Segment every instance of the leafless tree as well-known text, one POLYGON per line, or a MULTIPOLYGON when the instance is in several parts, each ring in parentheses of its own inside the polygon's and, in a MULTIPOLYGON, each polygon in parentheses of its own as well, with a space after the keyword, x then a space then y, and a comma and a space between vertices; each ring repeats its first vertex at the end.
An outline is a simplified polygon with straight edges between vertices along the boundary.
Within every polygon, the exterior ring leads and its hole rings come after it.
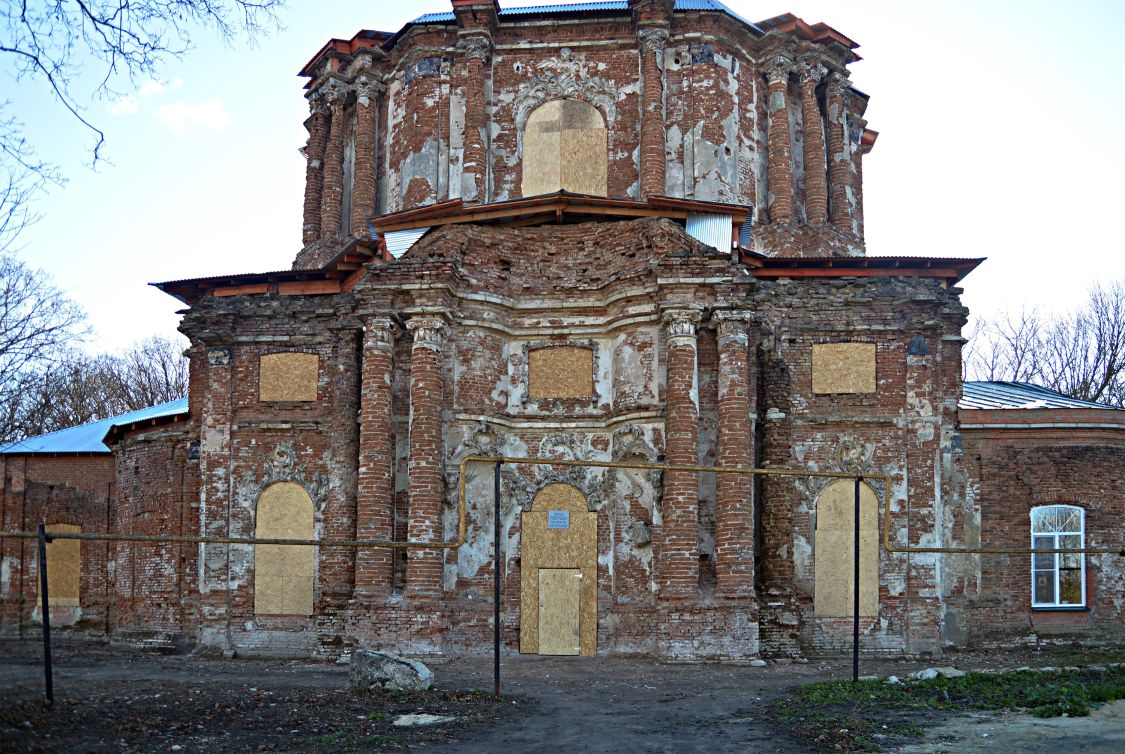
POLYGON ((1125 406, 1125 279, 1105 286, 1097 285, 1091 288, 1088 301, 1074 312, 1047 318, 1035 310, 1021 312, 1018 316, 1005 315, 992 320, 983 319, 976 322, 963 357, 966 379, 999 380, 1037 383, 1077 398, 1125 406))
POLYGON ((6 440, 19 439, 103 419, 187 396, 188 364, 182 353, 186 344, 159 337, 152 337, 136 344, 119 355, 104 354, 90 355, 71 349, 52 363, 16 375, 14 397, 4 405, 2 418, 7 428, 6 440))

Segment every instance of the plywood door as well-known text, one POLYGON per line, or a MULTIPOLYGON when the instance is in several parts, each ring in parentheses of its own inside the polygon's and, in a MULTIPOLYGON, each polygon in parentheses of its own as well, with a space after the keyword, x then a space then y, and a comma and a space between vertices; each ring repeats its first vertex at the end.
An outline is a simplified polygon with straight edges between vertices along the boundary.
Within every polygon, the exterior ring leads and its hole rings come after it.
POLYGON ((539 654, 552 655, 578 655, 580 651, 580 617, 579 606, 581 575, 580 569, 539 569, 539 654))

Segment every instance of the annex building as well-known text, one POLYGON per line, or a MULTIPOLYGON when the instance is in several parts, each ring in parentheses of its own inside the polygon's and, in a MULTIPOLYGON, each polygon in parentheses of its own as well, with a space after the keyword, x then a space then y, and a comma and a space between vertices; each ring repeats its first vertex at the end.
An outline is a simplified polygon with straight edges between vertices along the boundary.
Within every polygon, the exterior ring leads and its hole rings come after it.
MULTIPOLYGON (((158 287, 186 304, 181 330, 190 340, 190 399, 83 430, 93 446, 61 434, 1 448, 3 530, 27 530, 39 522, 72 530, 171 535, 444 541, 458 537, 458 488, 464 483, 469 506, 463 547, 415 549, 52 542, 60 620, 127 640, 194 645, 230 653, 333 655, 359 645, 421 655, 483 650, 491 639, 493 514, 491 467, 459 476, 460 459, 475 456, 780 468, 887 475, 892 483, 863 483, 861 499, 861 632, 864 651, 917 654, 965 644, 1120 640, 1125 633, 1125 561, 1115 556, 892 554, 878 545, 890 498, 890 538, 898 546, 1079 549, 1125 545, 1125 412, 1017 383, 962 383, 960 282, 982 260, 865 255, 862 166, 878 137, 863 118, 868 98, 848 80, 858 44, 832 27, 785 15, 752 24, 715 0, 635 0, 509 9, 489 0, 455 0, 394 32, 368 31, 328 42, 301 70, 310 107, 301 248, 288 270, 166 282, 158 287)), ((504 642, 514 651, 549 654, 642 654, 691 660, 835 653, 851 642, 852 481, 505 463, 500 527, 504 642)), ((36 573, 33 542, 0 540, 0 633, 35 630, 36 573)))

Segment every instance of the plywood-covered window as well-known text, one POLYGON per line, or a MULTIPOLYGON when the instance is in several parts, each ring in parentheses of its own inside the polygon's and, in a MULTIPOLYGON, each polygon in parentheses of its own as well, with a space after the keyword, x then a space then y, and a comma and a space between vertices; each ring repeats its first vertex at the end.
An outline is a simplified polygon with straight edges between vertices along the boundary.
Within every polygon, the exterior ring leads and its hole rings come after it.
MULTIPOLYGON (((1081 552, 1038 553, 1032 556, 1032 606, 1039 608, 1076 608, 1085 606, 1085 558, 1081 552)), ((1084 509, 1069 505, 1051 505, 1033 508, 1031 512, 1031 547, 1036 550, 1070 550, 1081 551, 1084 547, 1084 509)))
POLYGON ((576 193, 603 196, 607 195, 608 173, 608 135, 603 116, 597 108, 583 101, 572 99, 561 99, 546 102, 533 111, 529 117, 523 134, 522 179, 522 196, 531 196, 564 190, 576 193))
POLYGON ((591 398, 594 394, 593 366, 594 350, 589 348, 569 346, 553 346, 531 350, 528 355, 528 369, 529 377, 528 394, 531 399, 554 398, 591 398))
MULTIPOLYGON (((814 607, 816 615, 824 617, 846 617, 854 615, 854 481, 840 480, 826 487, 817 501, 814 552, 814 607)), ((878 615, 878 514, 876 497, 871 487, 861 482, 860 490, 860 616, 874 616, 878 615)))
POLYGON ((814 394, 855 394, 872 393, 876 391, 876 346, 872 343, 826 343, 812 345, 812 388, 814 394))
POLYGON ((260 359, 259 378, 259 401, 280 401, 309 402, 317 400, 318 392, 319 358, 317 354, 294 352, 287 352, 263 355, 260 359))
MULTIPOLYGON (((81 575, 81 541, 72 539, 55 539, 46 544, 46 551, 48 586, 48 601, 50 607, 80 607, 81 575)), ((65 524, 50 524, 45 527, 48 533, 80 533, 80 526, 65 524)), ((37 589, 36 605, 41 604, 41 596, 37 589)))
MULTIPOLYGON (((255 552, 255 613, 261 615, 310 615, 313 611, 314 547, 301 545, 257 545, 255 552)), ((314 539, 313 506, 309 493, 300 484, 293 482, 280 482, 267 487, 258 500, 255 534, 257 538, 314 539)))

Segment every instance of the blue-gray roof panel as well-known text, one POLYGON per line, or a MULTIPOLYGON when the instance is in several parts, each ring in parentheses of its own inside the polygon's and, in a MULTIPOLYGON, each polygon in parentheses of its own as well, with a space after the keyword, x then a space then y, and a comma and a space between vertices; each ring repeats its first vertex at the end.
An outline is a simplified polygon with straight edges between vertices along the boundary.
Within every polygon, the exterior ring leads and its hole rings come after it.
MULTIPOLYGON (((569 4, 552 4, 506 8, 502 6, 499 16, 541 15, 574 12, 607 11, 628 11, 628 3, 624 0, 607 0, 600 2, 588 2, 569 4)), ((675 11, 714 11, 721 12, 744 23, 760 33, 765 31, 735 13, 718 0, 675 0, 675 11)), ((451 11, 424 14, 413 20, 410 24, 427 24, 453 22, 456 17, 451 11)))
POLYGON ((112 427, 160 417, 188 413, 188 399, 184 398, 101 420, 10 443, 0 446, 0 454, 45 453, 110 453, 111 451, 102 441, 112 427))
POLYGON ((966 381, 963 385, 963 393, 958 407, 962 409, 1003 410, 1014 409, 1054 409, 1065 408, 1110 409, 1125 410, 1114 406, 1070 397, 1058 392, 1032 383, 1000 381, 966 381))

